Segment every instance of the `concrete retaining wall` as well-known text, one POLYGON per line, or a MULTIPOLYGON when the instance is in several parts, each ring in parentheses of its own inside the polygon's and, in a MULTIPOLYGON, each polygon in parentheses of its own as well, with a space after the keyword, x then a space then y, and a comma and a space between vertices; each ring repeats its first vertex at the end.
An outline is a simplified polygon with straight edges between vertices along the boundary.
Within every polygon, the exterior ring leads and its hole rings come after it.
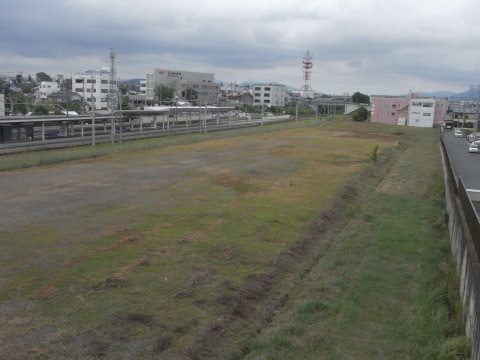
MULTIPOLYGON (((446 209, 448 216, 448 226, 450 233, 451 250, 456 259, 457 267, 460 278, 460 293, 463 304, 463 312, 466 334, 471 343, 471 360, 480 360, 480 266, 477 249, 475 247, 466 219, 464 207, 473 205, 461 201, 458 194, 465 190, 460 178, 458 182, 450 165, 448 154, 442 142, 442 150, 444 162, 444 168, 446 187, 446 209)), ((472 209, 466 209, 468 212, 472 209)))

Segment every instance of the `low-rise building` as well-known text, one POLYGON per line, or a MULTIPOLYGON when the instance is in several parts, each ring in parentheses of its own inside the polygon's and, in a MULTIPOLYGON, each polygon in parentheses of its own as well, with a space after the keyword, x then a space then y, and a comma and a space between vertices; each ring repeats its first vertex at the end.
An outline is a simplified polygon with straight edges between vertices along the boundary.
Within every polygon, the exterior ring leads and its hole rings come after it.
POLYGON ((70 103, 74 102, 77 103, 81 103, 83 98, 78 93, 65 90, 61 90, 56 92, 50 93, 47 97, 47 99, 51 100, 57 103, 70 103))
POLYGON ((163 101, 163 99, 156 99, 155 92, 155 88, 162 85, 173 90, 175 99, 172 101, 192 101, 201 104, 216 104, 221 94, 220 88, 220 84, 214 82, 214 74, 210 73, 193 72, 178 70, 155 69, 147 74, 146 83, 146 94, 147 100, 163 101), (188 95, 189 90, 192 90, 196 97, 195 99, 191 99, 188 95))
POLYGON ((448 100, 423 97, 417 94, 409 94, 405 96, 371 96, 372 109, 371 114, 371 123, 381 123, 393 125, 399 125, 421 127, 436 127, 443 122, 444 117, 448 109, 448 100))
POLYGON ((284 85, 272 83, 268 83, 264 84, 257 84, 253 85, 253 105, 280 106, 285 106, 287 95, 286 89, 284 85))
POLYGON ((48 95, 60 91, 59 86, 57 82, 51 81, 41 81, 39 85, 35 90, 35 95, 36 101, 40 102, 46 99, 47 99, 48 95))

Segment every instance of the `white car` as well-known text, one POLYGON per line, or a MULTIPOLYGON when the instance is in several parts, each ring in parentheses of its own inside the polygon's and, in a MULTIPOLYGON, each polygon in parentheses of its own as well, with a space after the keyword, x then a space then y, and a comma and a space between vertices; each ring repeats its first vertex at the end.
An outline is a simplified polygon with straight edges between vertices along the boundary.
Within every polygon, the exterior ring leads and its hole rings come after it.
POLYGON ((462 130, 457 128, 457 129, 454 130, 454 136, 457 137, 463 137, 463 133, 462 130))
POLYGON ((469 146, 468 152, 471 153, 478 153, 479 151, 479 145, 478 145, 475 143, 471 143, 469 146))

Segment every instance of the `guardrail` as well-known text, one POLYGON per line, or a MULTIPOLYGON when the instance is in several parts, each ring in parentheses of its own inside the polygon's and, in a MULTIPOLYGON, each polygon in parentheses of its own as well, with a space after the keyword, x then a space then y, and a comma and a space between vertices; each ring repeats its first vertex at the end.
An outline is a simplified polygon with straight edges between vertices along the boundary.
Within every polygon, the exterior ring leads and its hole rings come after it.
POLYGON ((440 135, 440 144, 442 148, 444 157, 444 160, 446 163, 445 169, 447 172, 448 177, 453 181, 452 183, 454 190, 454 192, 457 196, 458 192, 458 187, 457 178, 455 174, 455 172, 451 163, 450 157, 447 150, 446 146, 442 137, 440 135))
POLYGON ((469 231, 478 259, 480 259, 480 223, 474 206, 469 196, 462 179, 459 177, 458 184, 458 196, 465 218, 466 223, 468 227, 469 231))

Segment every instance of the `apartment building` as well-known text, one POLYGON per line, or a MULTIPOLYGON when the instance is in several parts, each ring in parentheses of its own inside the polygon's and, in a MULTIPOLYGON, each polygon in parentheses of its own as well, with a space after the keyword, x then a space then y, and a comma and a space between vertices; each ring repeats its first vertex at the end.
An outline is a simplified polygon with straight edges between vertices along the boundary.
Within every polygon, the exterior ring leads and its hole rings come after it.
MULTIPOLYGON (((100 70, 88 70, 84 72, 75 73, 72 77, 72 91, 82 96, 84 103, 87 108, 92 108, 93 102, 95 103, 95 110, 108 110, 109 108, 108 94, 110 89, 110 71, 107 67, 100 70)), ((115 88, 119 85, 116 79, 114 84, 115 88)))
POLYGON ((371 96, 372 109, 371 114, 371 123, 381 123, 393 125, 397 125, 421 127, 436 127, 442 122, 447 111, 448 105, 448 100, 444 99, 425 98, 417 94, 410 94, 403 96, 371 96))
POLYGON ((200 104, 216 104, 219 99, 221 93, 220 84, 215 83, 214 74, 210 73, 193 72, 177 70, 155 69, 147 74, 146 81, 146 94, 147 100, 154 100, 159 101, 159 99, 155 99, 155 88, 162 85, 173 89, 175 96, 174 101, 183 101, 187 100, 187 89, 191 89, 194 90, 197 96, 196 102, 200 104))
POLYGON ((278 106, 285 106, 287 95, 286 89, 284 85, 269 83, 265 84, 255 84, 253 87, 253 105, 278 106))

